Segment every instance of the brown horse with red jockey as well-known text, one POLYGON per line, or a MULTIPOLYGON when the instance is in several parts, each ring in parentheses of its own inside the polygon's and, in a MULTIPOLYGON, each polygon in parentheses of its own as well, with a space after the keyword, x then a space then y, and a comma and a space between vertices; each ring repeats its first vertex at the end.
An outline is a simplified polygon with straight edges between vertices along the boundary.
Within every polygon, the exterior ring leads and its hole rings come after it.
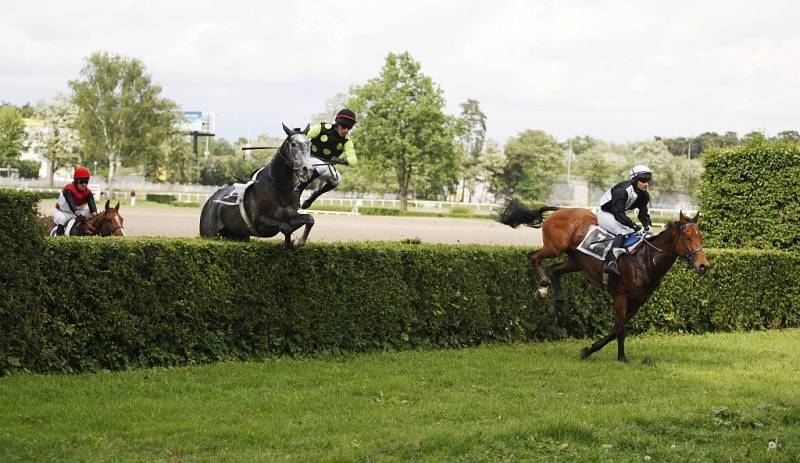
MULTIPOLYGON (((119 213, 119 203, 113 208, 110 207, 110 201, 107 201, 104 210, 95 215, 88 217, 81 215, 77 215, 73 224, 65 235, 70 236, 125 236, 123 223, 124 219, 119 213)), ((45 226, 46 236, 55 236, 55 230, 57 226, 54 222, 52 215, 40 219, 45 226)))

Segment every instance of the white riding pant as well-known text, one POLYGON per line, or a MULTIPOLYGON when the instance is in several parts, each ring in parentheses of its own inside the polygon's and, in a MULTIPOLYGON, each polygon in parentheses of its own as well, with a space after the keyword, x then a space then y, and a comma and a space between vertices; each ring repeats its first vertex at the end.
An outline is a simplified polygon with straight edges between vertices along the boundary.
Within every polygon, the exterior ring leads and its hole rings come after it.
MULTIPOLYGON (((600 226, 608 231, 617 235, 627 235, 635 232, 635 230, 618 222, 614 217, 614 215, 605 211, 599 210, 597 214, 598 222, 600 226)), ((616 257, 625 253, 625 248, 615 248, 611 250, 616 257)))
POLYGON ((321 184, 328 183, 335 187, 338 186, 341 181, 342 177, 335 167, 327 162, 319 158, 312 157, 312 167, 316 176, 320 181, 321 184))
MULTIPOLYGON (((54 223, 57 225, 66 225, 69 220, 73 219, 77 216, 69 210, 65 211, 57 208, 53 216, 54 223)), ((77 212, 81 213, 85 217, 90 217, 90 210, 87 203, 83 205, 78 207, 77 212)))
POLYGON ((613 214, 600 210, 597 213, 598 224, 606 230, 617 235, 627 235, 635 232, 635 230, 618 222, 615 218, 613 214))

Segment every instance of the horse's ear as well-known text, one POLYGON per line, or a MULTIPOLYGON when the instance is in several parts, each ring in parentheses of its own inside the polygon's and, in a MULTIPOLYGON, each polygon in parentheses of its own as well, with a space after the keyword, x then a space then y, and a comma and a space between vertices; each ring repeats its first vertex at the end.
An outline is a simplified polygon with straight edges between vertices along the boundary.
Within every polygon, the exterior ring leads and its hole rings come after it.
POLYGON ((110 200, 107 200, 105 204, 105 210, 108 210, 110 207, 110 200))
POLYGON ((679 213, 679 221, 682 222, 686 222, 687 220, 687 218, 684 214, 682 210, 680 210, 679 213))
POLYGON ((282 124, 283 128, 287 136, 291 136, 293 132, 292 131, 291 129, 287 127, 283 122, 282 124))
POLYGON ((305 135, 307 135, 310 129, 310 124, 307 124, 306 128, 301 132, 305 135))
POLYGON ((699 211, 689 220, 694 223, 698 223, 699 217, 700 217, 700 213, 699 211))
POLYGON ((117 205, 114 208, 115 211, 118 211, 120 206, 120 202, 118 201, 117 205))

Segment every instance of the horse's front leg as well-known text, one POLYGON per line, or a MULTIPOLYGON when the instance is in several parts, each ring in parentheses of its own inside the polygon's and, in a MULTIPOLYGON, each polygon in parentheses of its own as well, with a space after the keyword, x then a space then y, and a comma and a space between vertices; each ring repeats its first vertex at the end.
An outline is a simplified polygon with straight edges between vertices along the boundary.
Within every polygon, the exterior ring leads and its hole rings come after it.
POLYGON ((309 214, 300 214, 289 222, 294 231, 303 226, 305 227, 301 238, 295 240, 291 242, 292 248, 297 249, 305 245, 306 242, 311 229, 315 222, 313 216, 309 214))
POLYGON ((614 319, 614 325, 609 334, 596 342, 589 347, 581 349, 581 358, 585 359, 595 352, 601 349, 612 340, 616 338, 618 347, 618 361, 627 362, 624 351, 624 344, 626 327, 627 296, 624 294, 613 296, 614 319))

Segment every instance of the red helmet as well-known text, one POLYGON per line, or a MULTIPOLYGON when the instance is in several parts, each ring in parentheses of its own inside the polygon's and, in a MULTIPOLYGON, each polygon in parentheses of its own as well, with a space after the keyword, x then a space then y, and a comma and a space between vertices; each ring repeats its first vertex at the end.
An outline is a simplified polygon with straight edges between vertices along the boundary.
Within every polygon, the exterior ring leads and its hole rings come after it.
POLYGON ((81 166, 81 167, 76 168, 74 172, 73 179, 77 180, 78 179, 89 179, 91 175, 89 170, 86 168, 81 166))

